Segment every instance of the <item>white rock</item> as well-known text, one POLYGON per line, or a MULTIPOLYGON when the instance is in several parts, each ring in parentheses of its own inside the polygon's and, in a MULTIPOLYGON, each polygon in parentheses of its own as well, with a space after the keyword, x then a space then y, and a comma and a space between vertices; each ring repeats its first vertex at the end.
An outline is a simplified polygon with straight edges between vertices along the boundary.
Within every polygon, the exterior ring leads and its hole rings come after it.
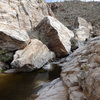
POLYGON ((90 33, 91 29, 92 31, 92 25, 89 23, 84 19, 80 17, 78 17, 76 21, 76 23, 77 23, 79 24, 75 27, 79 27, 76 29, 76 34, 75 32, 76 36, 76 39, 80 41, 84 41, 89 38, 91 34, 90 33))
POLYGON ((42 89, 37 93, 38 97, 34 100, 67 100, 67 96, 66 89, 63 84, 61 80, 59 78, 57 79, 56 79, 49 84, 49 85, 42 89))
POLYGON ((26 47, 22 50, 17 51, 14 56, 14 61, 13 59, 12 64, 14 67, 18 67, 21 68, 27 66, 28 68, 33 70, 35 68, 40 68, 55 56, 54 53, 49 50, 46 45, 45 45, 40 41, 36 39, 31 40, 31 43, 26 47))
POLYGON ((33 31, 32 33, 32 31, 35 26, 46 16, 49 15, 53 15, 52 11, 50 9, 47 5, 43 0, 0 0, 0 23, 4 23, 8 25, 9 24, 17 27, 18 29, 19 27, 19 31, 22 30, 27 31, 28 35, 30 35, 31 38, 32 36, 33 31))
POLYGON ((28 44, 30 41, 29 35, 28 37, 26 30, 25 32, 25 30, 21 30, 18 28, 14 26, 5 24, 4 23, 0 23, 0 48, 2 49, 9 50, 13 51, 11 50, 16 50, 21 49, 28 45, 28 44))
MULTIPOLYGON (((56 56, 59 57, 65 56, 70 52, 71 46, 70 40, 73 36, 74 38, 74 33, 66 27, 60 22, 55 18, 50 16, 48 16, 44 18, 36 28, 38 32, 38 37, 42 42, 46 44, 51 51, 55 52, 56 56)), ((37 33, 36 34, 37 36, 37 33)))

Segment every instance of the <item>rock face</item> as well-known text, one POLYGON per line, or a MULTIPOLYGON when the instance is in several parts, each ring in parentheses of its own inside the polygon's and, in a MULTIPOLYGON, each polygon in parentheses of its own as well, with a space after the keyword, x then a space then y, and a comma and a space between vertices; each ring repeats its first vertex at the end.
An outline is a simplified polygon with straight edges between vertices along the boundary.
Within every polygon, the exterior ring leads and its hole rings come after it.
POLYGON ((35 100, 67 100, 66 96, 67 97, 66 93, 67 95, 66 90, 61 80, 59 78, 57 79, 56 79, 53 81, 47 86, 39 91, 38 94, 39 98, 38 96, 35 100))
POLYGON ((94 38, 88 41, 86 45, 78 49, 67 58, 65 63, 61 64, 65 67, 62 67, 62 71, 61 76, 67 88, 67 89, 69 100, 99 100, 100 98, 100 36, 95 38, 94 38))
POLYGON ((75 27, 77 28, 76 31, 76 36, 77 40, 82 41, 84 41, 90 37, 90 32, 92 29, 92 27, 90 23, 89 23, 84 19, 80 17, 78 17, 75 22, 75 27))
POLYGON ((45 17, 43 16, 49 15, 53 15, 53 14, 49 8, 43 0, 0 0, 0 48, 6 49, 10 49, 12 50, 21 49, 21 48, 26 46, 27 42, 29 42, 29 38, 28 35, 31 36, 33 28, 45 17))
MULTIPOLYGON (((86 96, 87 96, 88 100, 99 100, 100 98, 100 68, 96 68, 93 70, 89 71, 88 75, 84 78, 86 79, 81 81, 81 85, 83 89, 86 96)), ((100 57, 100 55, 98 56, 100 57)), ((100 58, 99 59, 100 62, 100 58)))
POLYGON ((50 51, 49 50, 46 45, 45 45, 40 41, 36 39, 30 41, 32 42, 26 47, 22 50, 17 51, 14 56, 14 61, 13 59, 12 64, 14 67, 21 68, 22 68, 23 72, 26 67, 27 71, 26 69, 27 72, 29 70, 27 69, 32 70, 36 68, 40 68, 50 60, 53 58, 54 58, 54 53, 50 51))
MULTIPOLYGON (((11 25, 14 27, 15 25, 18 29, 19 27, 19 31, 22 30, 28 31, 27 32, 30 36, 32 33, 33 28, 45 17, 43 16, 49 15, 53 15, 53 14, 49 8, 43 0, 0 0, 0 24, 2 23, 8 25, 10 24, 11 25)), ((15 30, 14 28, 13 30, 15 30)))
POLYGON ((61 80, 57 79, 53 81, 44 88, 37 93, 38 95, 38 97, 34 100, 99 100, 100 98, 100 36, 89 40, 83 47, 79 48, 74 52, 66 58, 65 62, 59 65, 62 66, 61 80))
POLYGON ((21 30, 13 26, 5 24, 0 23, 0 49, 5 50, 12 51, 24 48, 26 46, 27 46, 30 41, 30 39, 26 32, 27 31, 21 30))
POLYGON ((49 15, 53 16, 53 14, 52 12, 46 3, 42 0, 0 0, 0 61, 2 61, 2 57, 4 62, 9 62, 10 64, 12 57, 12 54, 10 53, 13 53, 17 50, 22 49, 29 44, 30 40, 31 37, 32 39, 33 29, 45 16, 49 15), (5 56, 1 56, 4 54, 6 55, 6 53, 9 53, 10 57, 11 56, 7 61, 7 57, 5 56), (30 35, 30 39, 29 37, 30 35), (10 59, 10 62, 9 60, 10 59))
MULTIPOLYGON (((71 31, 56 19, 50 16, 48 16, 44 18, 36 28, 38 32, 38 37, 42 42, 46 44, 51 51, 55 52, 56 56, 59 57, 65 56, 70 52, 71 46, 70 40, 73 36, 74 38, 74 35, 72 31, 71 31)), ((37 31, 36 34, 37 36, 37 31)))

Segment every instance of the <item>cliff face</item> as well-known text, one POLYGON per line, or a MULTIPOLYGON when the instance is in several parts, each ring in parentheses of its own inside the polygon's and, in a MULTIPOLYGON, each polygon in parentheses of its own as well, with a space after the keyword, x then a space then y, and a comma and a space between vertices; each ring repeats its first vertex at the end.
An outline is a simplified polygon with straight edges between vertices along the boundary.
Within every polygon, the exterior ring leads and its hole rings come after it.
POLYGON ((3 24, 7 25, 11 25, 18 28, 20 30, 25 30, 29 33, 31 33, 32 29, 41 21, 39 20, 42 20, 44 16, 50 15, 54 15, 53 14, 45 2, 42 1, 44 0, 0 0, 0 23, 3 24))
POLYGON ((92 23, 94 30, 95 34, 98 35, 100 34, 100 2, 75 2, 71 1, 73 2, 69 1, 71 2, 65 1, 67 2, 56 3, 52 3, 50 4, 49 2, 49 5, 54 13, 57 19, 58 19, 66 26, 70 26, 68 27, 73 28, 74 26, 74 24, 76 17, 81 17, 87 20, 87 21, 92 23))

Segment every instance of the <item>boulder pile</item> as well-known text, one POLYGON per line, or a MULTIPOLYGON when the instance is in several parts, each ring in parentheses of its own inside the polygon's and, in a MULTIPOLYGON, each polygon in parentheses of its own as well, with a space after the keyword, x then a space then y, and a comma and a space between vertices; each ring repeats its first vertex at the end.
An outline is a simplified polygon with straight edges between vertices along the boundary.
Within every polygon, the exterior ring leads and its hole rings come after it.
POLYGON ((76 21, 75 22, 75 27, 74 31, 71 30, 66 27, 54 17, 54 15, 46 3, 41 0, 1 0, 0 3, 0 71, 1 73, 3 68, 4 69, 8 68, 9 70, 9 64, 11 69, 14 69, 18 71, 25 72, 29 72, 35 70, 33 69, 38 69, 42 68, 46 64, 52 61, 57 58, 61 59, 61 61, 57 62, 62 68, 61 77, 52 81, 52 82, 48 83, 48 85, 44 87, 37 93, 38 97, 37 96, 36 100, 99 100, 100 98, 100 36, 95 37, 93 38, 91 37, 92 25, 85 20, 84 18, 78 17, 76 21), (62 61, 61 57, 66 57, 62 61))
MULTIPOLYGON (((8 0, 4 1, 0 1, 0 8, 1 6, 0 14, 1 12, 0 20, 0 46, 1 56, 4 54, 8 53, 10 54, 11 52, 14 53, 13 60, 12 58, 12 54, 10 60, 12 68, 21 70, 22 72, 26 71, 31 71, 35 69, 36 68, 40 68, 53 59, 54 59, 57 57, 63 57, 68 55, 71 51, 71 44, 70 40, 74 37, 74 33, 66 27, 54 17, 54 15, 48 6, 44 1, 38 0, 27 0, 23 1, 23 0, 14 0, 6 1, 8 0)), ((3 60, 6 60, 6 56, 5 55, 3 60)), ((10 62, 8 61, 4 61, 5 63, 10 62)))

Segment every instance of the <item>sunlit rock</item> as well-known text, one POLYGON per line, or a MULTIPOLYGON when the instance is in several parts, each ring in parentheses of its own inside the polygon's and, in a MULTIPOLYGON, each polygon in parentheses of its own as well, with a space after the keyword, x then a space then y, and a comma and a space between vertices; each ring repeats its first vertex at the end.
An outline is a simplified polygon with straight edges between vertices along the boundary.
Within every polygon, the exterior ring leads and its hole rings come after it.
POLYGON ((75 31, 76 37, 76 39, 80 41, 84 41, 90 37, 92 35, 90 33, 92 29, 92 27, 91 23, 88 23, 84 18, 78 17, 75 22, 76 32, 75 31))
POLYGON ((100 36, 89 40, 86 45, 82 46, 84 47, 79 48, 66 58, 66 62, 62 64, 63 68, 62 66, 62 71, 61 76, 63 81, 67 88, 68 94, 70 98, 70 100, 84 100, 86 98, 88 100, 96 100, 100 99, 100 90, 99 86, 100 84, 100 80, 99 76, 100 78, 99 70, 100 72, 99 66, 100 68, 100 36), (79 88, 72 91, 74 92, 69 92, 71 88, 76 88, 74 87, 78 87, 79 88), (78 95, 79 94, 81 95, 78 95))
POLYGON ((25 67, 27 72, 28 70, 27 69, 28 67, 31 71, 32 70, 36 68, 40 68, 50 60, 54 58, 55 57, 54 53, 49 50, 45 44, 44 44, 40 41, 36 39, 31 40, 31 43, 22 50, 19 50, 15 53, 14 58, 14 59, 11 64, 12 66, 18 68, 22 68, 24 72, 24 69, 25 67))
POLYGON ((48 16, 44 18, 36 28, 38 32, 37 31, 36 36, 38 33, 38 38, 45 44, 46 44, 51 51, 55 52, 56 56, 58 57, 62 57, 67 55, 68 54, 69 54, 71 47, 70 39, 73 37, 74 37, 74 33, 66 27, 60 22, 55 18, 51 17, 52 16, 48 16))
POLYGON ((37 93, 38 97, 34 100, 67 100, 67 96, 66 89, 63 84, 61 80, 59 78, 57 79, 56 79, 49 84, 49 85, 42 89, 37 93))

